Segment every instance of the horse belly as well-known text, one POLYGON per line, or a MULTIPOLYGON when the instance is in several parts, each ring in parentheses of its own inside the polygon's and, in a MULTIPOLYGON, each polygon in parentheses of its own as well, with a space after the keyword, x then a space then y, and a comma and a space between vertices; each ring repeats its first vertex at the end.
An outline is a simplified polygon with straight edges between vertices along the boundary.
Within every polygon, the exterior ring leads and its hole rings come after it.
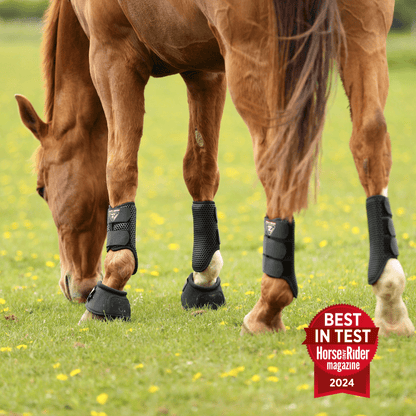
MULTIPOLYGON (((145 45, 166 64, 176 69, 180 72, 186 70, 224 71, 224 61, 220 51, 218 43, 208 25, 206 18, 198 8, 191 2, 187 0, 118 0, 124 12, 129 20, 141 42, 145 45)), ((161 74, 155 73, 154 75, 165 75, 162 69, 161 74)))

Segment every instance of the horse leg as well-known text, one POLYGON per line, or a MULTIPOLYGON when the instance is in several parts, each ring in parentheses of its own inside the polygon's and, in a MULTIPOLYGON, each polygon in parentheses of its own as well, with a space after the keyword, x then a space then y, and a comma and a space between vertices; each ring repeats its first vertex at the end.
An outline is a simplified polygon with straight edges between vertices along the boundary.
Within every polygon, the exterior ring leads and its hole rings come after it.
POLYGON ((217 0, 203 4, 203 11, 207 15, 210 27, 218 42, 224 59, 228 87, 235 106, 248 127, 253 141, 254 156, 257 173, 266 193, 267 203, 267 215, 264 223, 263 272, 260 298, 252 310, 244 319, 242 332, 255 333, 270 331, 285 331, 281 313, 297 295, 297 286, 294 268, 294 226, 293 213, 306 208, 310 175, 319 149, 326 98, 326 87, 330 64, 333 54, 333 33, 327 28, 338 28, 340 23, 335 5, 329 1, 314 3, 299 1, 292 2, 217 0), (286 39, 296 33, 306 33, 314 21, 313 36, 308 35, 308 43, 304 38, 286 39))
POLYGON ((91 34, 90 45, 90 69, 92 79, 103 106, 108 126, 108 149, 106 175, 110 206, 107 218, 107 254, 105 260, 105 275, 102 283, 98 283, 95 291, 90 294, 86 305, 87 311, 81 319, 82 320, 97 316, 130 319, 130 306, 123 288, 137 268, 137 256, 135 246, 136 209, 134 204, 138 181, 137 156, 143 129, 144 107, 144 88, 149 78, 152 65, 147 51, 137 39, 127 20, 118 8, 109 12, 104 6, 101 10, 107 19, 119 19, 107 25, 90 25, 91 34), (111 31, 106 29, 111 26, 111 31))
POLYGON ((181 74, 187 86, 189 111, 190 112, 188 142, 183 162, 183 173, 185 182, 189 192, 193 199, 194 240, 192 266, 194 270, 188 278, 182 294, 182 304, 184 308, 208 306, 215 308, 222 305, 225 301, 220 284, 219 274, 223 265, 223 261, 219 248, 219 237, 215 204, 213 201, 219 185, 219 173, 217 161, 220 124, 224 107, 226 90, 225 74, 194 71, 189 71, 181 74))
POLYGON ((391 212, 387 196, 387 189, 392 162, 390 139, 384 114, 384 110, 388 93, 388 69, 386 55, 386 39, 393 17, 394 1, 370 1, 358 2, 338 1, 347 38, 347 54, 342 53, 340 71, 346 93, 350 102, 353 127, 350 146, 362 186, 367 196, 367 211, 370 239, 370 258, 368 279, 376 298, 375 324, 380 328, 380 334, 385 335, 392 333, 403 335, 410 335, 414 333, 414 327, 409 318, 402 296, 405 286, 405 276, 401 265, 397 258, 398 252, 391 212))

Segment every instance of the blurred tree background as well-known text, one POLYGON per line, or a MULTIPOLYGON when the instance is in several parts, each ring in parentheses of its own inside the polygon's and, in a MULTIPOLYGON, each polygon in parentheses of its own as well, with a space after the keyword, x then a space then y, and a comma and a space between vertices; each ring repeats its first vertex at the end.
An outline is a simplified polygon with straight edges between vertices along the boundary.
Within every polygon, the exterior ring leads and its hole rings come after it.
MULTIPOLYGON (((0 0, 0 19, 7 20, 36 19, 41 19, 49 3, 49 0, 0 0)), ((416 0, 396 0, 394 20, 392 29, 398 31, 416 31, 416 0)))

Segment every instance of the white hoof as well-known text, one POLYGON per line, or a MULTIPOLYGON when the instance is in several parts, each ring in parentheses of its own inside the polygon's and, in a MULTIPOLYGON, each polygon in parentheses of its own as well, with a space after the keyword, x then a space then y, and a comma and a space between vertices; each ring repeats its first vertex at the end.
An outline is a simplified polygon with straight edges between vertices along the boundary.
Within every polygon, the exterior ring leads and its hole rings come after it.
POLYGON ((377 301, 376 306, 374 324, 380 328, 378 335, 387 336, 391 333, 408 336, 414 335, 415 328, 409 318, 407 310, 402 298, 402 294, 404 290, 406 281, 403 269, 400 263, 397 259, 389 259, 383 272, 377 283, 373 285, 373 291, 376 296, 377 301))

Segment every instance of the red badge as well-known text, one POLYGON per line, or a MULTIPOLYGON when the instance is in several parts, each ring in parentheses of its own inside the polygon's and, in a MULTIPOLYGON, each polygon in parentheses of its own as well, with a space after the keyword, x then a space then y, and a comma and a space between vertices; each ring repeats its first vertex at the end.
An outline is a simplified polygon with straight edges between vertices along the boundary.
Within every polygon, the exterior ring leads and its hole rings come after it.
POLYGON ((340 304, 327 307, 321 311, 314 317, 306 331, 306 338, 303 344, 307 345, 308 352, 314 363, 314 398, 340 393, 345 393, 365 397, 370 397, 370 363, 376 353, 378 341, 378 331, 369 315, 362 310, 354 306, 345 304, 340 304))

